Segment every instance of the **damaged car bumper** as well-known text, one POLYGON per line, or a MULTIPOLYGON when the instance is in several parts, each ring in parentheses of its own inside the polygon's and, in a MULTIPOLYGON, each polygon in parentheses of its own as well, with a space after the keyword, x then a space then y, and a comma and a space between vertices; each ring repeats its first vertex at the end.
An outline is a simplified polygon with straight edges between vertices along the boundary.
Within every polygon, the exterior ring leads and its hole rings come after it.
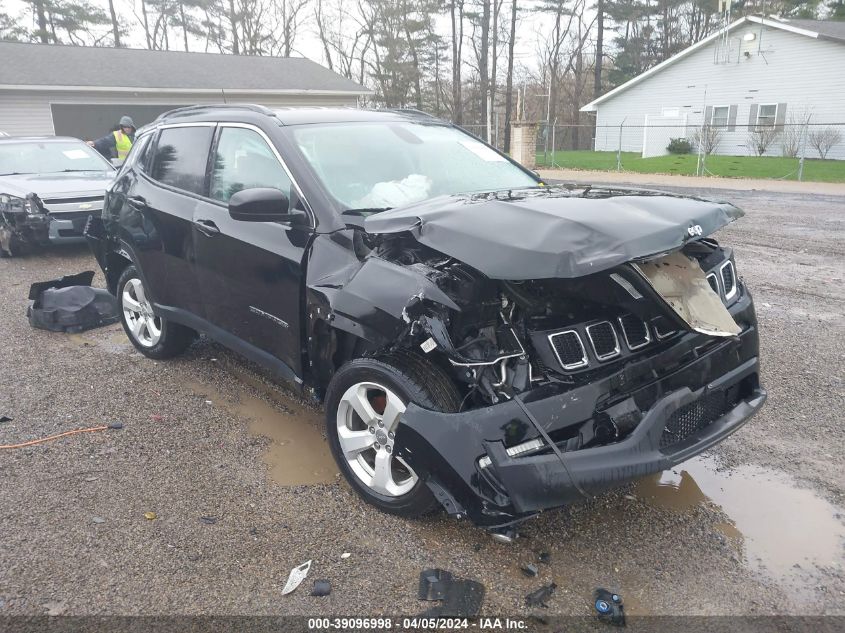
POLYGON ((493 528, 507 526, 543 510, 568 504, 607 488, 666 469, 708 449, 742 426, 761 408, 767 397, 759 382, 758 339, 757 324, 750 295, 744 293, 729 312, 743 328, 739 336, 715 339, 688 331, 661 352, 625 366, 622 370, 584 386, 543 385, 502 403, 461 413, 444 414, 409 405, 397 434, 398 455, 428 465, 423 475, 433 493, 452 516, 467 516, 477 524, 493 528), (600 428, 609 439, 597 444, 572 441, 579 434, 600 428))

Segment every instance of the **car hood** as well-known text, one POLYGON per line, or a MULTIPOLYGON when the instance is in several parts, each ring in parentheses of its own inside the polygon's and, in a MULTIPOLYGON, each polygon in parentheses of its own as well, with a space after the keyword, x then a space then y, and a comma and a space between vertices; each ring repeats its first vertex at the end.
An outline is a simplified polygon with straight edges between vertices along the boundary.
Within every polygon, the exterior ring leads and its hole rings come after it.
POLYGON ((510 280, 578 277, 602 271, 630 261, 679 249, 690 239, 708 235, 745 214, 730 203, 717 202, 656 191, 581 187, 576 189, 554 188, 441 197, 368 216, 364 222, 364 229, 371 234, 410 232, 420 243, 460 260, 494 279, 510 280))
POLYGON ((40 199, 49 198, 90 195, 104 195, 106 188, 114 178, 116 172, 110 171, 94 171, 90 172, 75 172, 44 174, 25 174, 0 177, 0 192, 21 197, 34 192, 40 199))

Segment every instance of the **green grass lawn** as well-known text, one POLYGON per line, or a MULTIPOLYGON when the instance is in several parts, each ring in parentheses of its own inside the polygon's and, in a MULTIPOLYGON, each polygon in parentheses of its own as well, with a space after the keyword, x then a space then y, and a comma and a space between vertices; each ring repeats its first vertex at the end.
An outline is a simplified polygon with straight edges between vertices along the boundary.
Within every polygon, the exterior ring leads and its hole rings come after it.
MULTIPOLYGON (((779 157, 764 157, 711 155, 706 158, 706 167, 710 174, 725 177, 748 178, 776 178, 797 179, 798 159, 779 157)), ((621 157, 622 171, 662 174, 696 175, 697 155, 670 155, 642 159, 639 153, 623 152, 621 157)), ((578 151, 556 151, 555 160, 557 166, 564 169, 616 171, 616 152, 578 151)), ((812 159, 807 158, 805 162, 803 180, 825 182, 845 182, 845 161, 812 159)), ((543 154, 539 153, 537 157, 539 167, 543 167, 543 154)))

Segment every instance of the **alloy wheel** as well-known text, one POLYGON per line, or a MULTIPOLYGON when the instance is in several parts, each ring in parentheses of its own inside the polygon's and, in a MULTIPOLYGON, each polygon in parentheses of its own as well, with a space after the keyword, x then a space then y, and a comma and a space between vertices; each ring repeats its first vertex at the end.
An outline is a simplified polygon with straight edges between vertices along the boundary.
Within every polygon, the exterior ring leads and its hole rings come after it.
POLYGON ((349 387, 340 399, 337 410, 337 432, 340 448, 348 466, 358 479, 373 492, 390 497, 399 497, 409 492, 418 481, 418 476, 404 460, 393 453, 396 427, 406 408, 405 403, 387 387, 371 382, 360 382, 349 387))
POLYGON ((124 319, 131 335, 138 344, 149 348, 153 347, 159 342, 162 332, 162 319, 154 314, 152 306, 146 297, 142 283, 139 278, 131 278, 126 283, 122 291, 122 304, 124 319))

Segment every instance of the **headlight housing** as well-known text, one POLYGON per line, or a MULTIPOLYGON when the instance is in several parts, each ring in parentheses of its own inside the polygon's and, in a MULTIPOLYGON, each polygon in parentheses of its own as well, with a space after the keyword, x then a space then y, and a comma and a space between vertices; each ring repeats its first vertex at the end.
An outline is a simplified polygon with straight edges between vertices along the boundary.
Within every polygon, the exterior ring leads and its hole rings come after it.
POLYGON ((31 197, 23 198, 7 194, 0 194, 0 211, 8 213, 12 213, 33 214, 41 212, 39 207, 33 201, 31 197))

